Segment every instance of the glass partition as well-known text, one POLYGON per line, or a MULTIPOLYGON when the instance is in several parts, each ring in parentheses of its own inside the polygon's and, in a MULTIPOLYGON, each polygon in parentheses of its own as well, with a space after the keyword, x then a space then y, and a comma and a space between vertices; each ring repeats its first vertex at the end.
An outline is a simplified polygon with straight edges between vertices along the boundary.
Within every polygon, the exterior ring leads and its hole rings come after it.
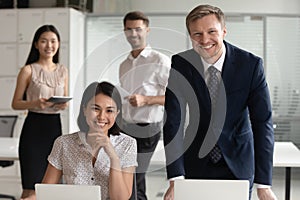
MULTIPOLYGON (((272 101, 274 121, 275 139, 279 141, 283 141, 290 140, 300 146, 300 87, 300 16, 284 16, 250 15, 226 14, 226 21, 227 33, 225 40, 241 48, 249 51, 263 58, 272 101)), ((88 16, 86 22, 86 57, 87 55, 85 70, 86 76, 86 84, 96 80, 107 80, 118 85, 118 71, 119 65, 130 52, 130 47, 127 42, 123 32, 123 16, 118 15, 112 16, 88 16)), ((185 26, 185 14, 150 14, 150 27, 149 44, 154 48, 170 56, 178 52, 191 48, 190 41, 185 26)))
POLYGON ((275 135, 277 140, 289 140, 293 141, 299 145, 300 143, 300 90, 300 17, 285 17, 275 16, 275 17, 266 17, 266 49, 267 71, 267 79, 269 86, 272 100, 275 135))

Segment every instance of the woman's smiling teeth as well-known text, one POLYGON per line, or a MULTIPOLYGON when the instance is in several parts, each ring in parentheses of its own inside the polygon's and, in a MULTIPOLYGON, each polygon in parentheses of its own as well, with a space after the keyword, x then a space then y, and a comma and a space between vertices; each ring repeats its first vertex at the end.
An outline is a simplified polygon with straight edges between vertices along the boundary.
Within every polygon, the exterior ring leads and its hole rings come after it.
POLYGON ((101 122, 95 121, 96 125, 98 125, 99 127, 103 127, 108 123, 104 122, 101 122))
POLYGON ((54 51, 51 50, 47 50, 44 52, 48 53, 52 53, 54 51))

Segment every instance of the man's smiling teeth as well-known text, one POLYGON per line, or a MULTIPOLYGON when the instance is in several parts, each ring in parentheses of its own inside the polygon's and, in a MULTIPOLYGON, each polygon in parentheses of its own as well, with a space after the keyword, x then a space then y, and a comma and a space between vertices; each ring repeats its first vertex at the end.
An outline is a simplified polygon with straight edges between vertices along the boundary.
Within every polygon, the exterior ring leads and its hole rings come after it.
POLYGON ((212 47, 213 45, 212 43, 211 45, 205 46, 199 46, 204 49, 208 49, 212 47))

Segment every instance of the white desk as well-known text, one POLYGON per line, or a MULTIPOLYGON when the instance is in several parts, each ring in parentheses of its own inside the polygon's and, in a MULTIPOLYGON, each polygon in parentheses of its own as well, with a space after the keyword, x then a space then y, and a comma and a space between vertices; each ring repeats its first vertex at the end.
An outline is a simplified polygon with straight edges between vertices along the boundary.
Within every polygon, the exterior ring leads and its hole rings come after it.
MULTIPOLYGON (((291 173, 291 167, 300 167, 300 150, 291 142, 275 142, 273 162, 273 167, 285 167, 286 171, 286 190, 285 199, 288 200, 290 199, 290 195, 291 173)), ((18 160, 18 150, 19 138, 0 138, 0 160, 18 160)), ((152 160, 153 163, 158 164, 165 166, 165 156, 163 146, 163 142, 160 140, 158 145, 154 153, 152 160)))
POLYGON ((285 167, 286 172, 285 183, 285 200, 290 200, 290 196, 291 176, 291 168, 294 167, 300 167, 300 150, 291 142, 275 142, 274 150, 273 165, 275 167, 285 167))
POLYGON ((17 138, 12 138, 0 137, 0 160, 18 160, 18 153, 19 139, 17 138))
MULTIPOLYGON (((285 192, 285 200, 289 200, 290 198, 291 175, 291 168, 294 167, 300 167, 300 150, 291 142, 275 142, 274 150, 273 165, 275 167, 284 167, 286 171, 285 192)), ((164 141, 160 140, 151 160, 151 164, 159 165, 163 167, 164 165, 165 167, 165 156, 163 142, 164 141)))

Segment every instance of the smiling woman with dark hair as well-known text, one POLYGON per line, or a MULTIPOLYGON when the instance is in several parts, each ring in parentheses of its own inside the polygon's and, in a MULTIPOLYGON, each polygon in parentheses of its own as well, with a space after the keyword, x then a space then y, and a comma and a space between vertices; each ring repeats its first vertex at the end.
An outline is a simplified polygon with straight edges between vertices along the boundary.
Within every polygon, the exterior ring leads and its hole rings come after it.
POLYGON ((133 177, 133 173, 137 164, 136 158, 137 156, 137 150, 136 141, 131 137, 121 133, 118 124, 120 122, 121 98, 117 89, 111 84, 107 82, 93 82, 84 91, 80 106, 80 112, 77 120, 80 131, 70 134, 60 136, 55 142, 51 153, 48 158, 49 164, 42 183, 54 184, 59 183, 62 177, 65 184, 101 185, 101 198, 105 200, 109 199, 128 200, 132 193, 133 177))
POLYGON ((29 110, 21 131, 19 147, 19 155, 22 186, 22 193, 21 198, 26 198, 34 194, 34 185, 41 182, 47 167, 47 157, 51 151, 54 140, 62 134, 62 127, 61 123, 60 112, 68 106, 68 103, 53 103, 46 100, 53 96, 68 96, 68 71, 67 67, 59 63, 60 37, 58 30, 52 25, 47 25, 40 26, 35 32, 30 51, 25 65, 20 69, 12 102, 12 108, 16 110, 29 110))

